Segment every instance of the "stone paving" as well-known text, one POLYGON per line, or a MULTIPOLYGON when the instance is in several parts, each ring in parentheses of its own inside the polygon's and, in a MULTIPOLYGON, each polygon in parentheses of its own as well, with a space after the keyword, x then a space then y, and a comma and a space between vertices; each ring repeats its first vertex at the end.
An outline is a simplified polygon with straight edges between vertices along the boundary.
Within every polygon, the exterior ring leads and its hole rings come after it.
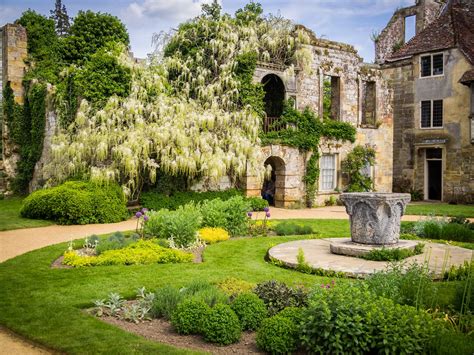
MULTIPOLYGON (((330 243, 339 238, 328 238, 325 239, 299 240, 280 244, 274 247, 269 250, 269 256, 278 260, 291 267, 296 267, 297 263, 297 256, 300 248, 303 250, 306 262, 313 268, 320 268, 324 270, 331 270, 345 273, 351 277, 365 277, 377 271, 384 270, 390 262, 372 261, 360 258, 333 254, 330 251, 330 243)), ((422 264, 427 260, 430 269, 437 275, 440 275, 443 269, 443 261, 447 255, 447 265, 448 269, 451 265, 461 265, 466 261, 470 261, 473 256, 474 251, 467 249, 450 245, 435 243, 425 243, 424 253, 416 256, 405 259, 408 265, 414 262, 422 264)))

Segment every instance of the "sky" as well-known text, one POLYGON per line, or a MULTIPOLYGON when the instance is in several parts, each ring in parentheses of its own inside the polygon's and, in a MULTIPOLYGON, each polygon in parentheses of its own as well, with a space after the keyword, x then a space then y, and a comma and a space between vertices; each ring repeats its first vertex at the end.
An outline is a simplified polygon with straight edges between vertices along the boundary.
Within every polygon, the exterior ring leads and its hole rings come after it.
MULTIPOLYGON (((380 32, 385 26, 397 8, 413 5, 416 0, 260 0, 265 13, 279 14, 311 29, 320 37, 353 45, 366 62, 372 62, 374 58, 374 46, 370 36, 375 32, 380 32)), ((137 58, 146 58, 147 53, 152 52, 152 35, 161 31, 167 31, 177 28, 178 24, 196 16, 200 13, 202 4, 211 0, 90 0, 80 1, 64 0, 69 16, 73 17, 80 10, 90 10, 109 13, 114 15, 121 19, 128 29, 130 36, 132 51, 137 58)), ((49 10, 54 8, 55 0, 0 0, 0 25, 12 22, 20 16, 22 12, 29 8, 49 17, 49 10)), ((220 0, 223 11, 232 14, 238 9, 242 7, 251 0, 220 0)))

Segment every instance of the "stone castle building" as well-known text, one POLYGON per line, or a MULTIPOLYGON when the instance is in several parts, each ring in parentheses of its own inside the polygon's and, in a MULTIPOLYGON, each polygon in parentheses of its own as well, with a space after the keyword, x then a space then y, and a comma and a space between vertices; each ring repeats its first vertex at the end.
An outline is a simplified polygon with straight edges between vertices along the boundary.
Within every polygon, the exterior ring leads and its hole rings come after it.
MULTIPOLYGON (((474 80, 473 2, 469 0, 451 0, 446 4, 437 0, 416 0, 416 5, 396 11, 387 26, 376 39, 376 64, 366 64, 351 45, 318 38, 310 32, 312 40, 310 46, 313 54, 312 73, 308 74, 298 70, 290 77, 284 74, 286 68, 270 64, 260 64, 254 74, 254 81, 264 84, 267 117, 263 123, 264 130, 274 127, 282 110, 283 101, 292 97, 298 110, 309 106, 318 116, 351 123, 357 131, 355 144, 331 140, 321 140, 319 148, 320 179, 314 204, 323 204, 345 188, 347 181, 341 173, 341 163, 355 145, 371 146, 376 150, 375 166, 366 168, 364 172, 373 178, 375 190, 380 192, 421 190, 424 199, 450 200, 454 196, 468 196, 474 192, 474 146, 473 142, 474 80), (415 37, 406 40, 406 19, 415 17, 415 37), (322 103, 330 100, 330 113, 322 103)), ((275 191, 275 206, 282 207, 304 205, 306 194, 304 179, 310 154, 291 147, 280 145, 262 146, 262 166, 270 164, 274 173, 275 191)), ((21 82, 26 54, 26 33, 20 26, 7 25, 2 28, 0 68, 3 86, 10 80, 18 102, 21 102, 22 91, 21 82)), ((4 172, 11 177, 15 161, 15 149, 8 147, 8 128, 2 125, 4 172)), ((248 195, 260 196, 264 182, 256 176, 246 176, 245 184, 248 195)), ((229 186, 229 182, 220 184, 220 188, 229 186)), ((196 188, 208 188, 199 183, 196 188)))

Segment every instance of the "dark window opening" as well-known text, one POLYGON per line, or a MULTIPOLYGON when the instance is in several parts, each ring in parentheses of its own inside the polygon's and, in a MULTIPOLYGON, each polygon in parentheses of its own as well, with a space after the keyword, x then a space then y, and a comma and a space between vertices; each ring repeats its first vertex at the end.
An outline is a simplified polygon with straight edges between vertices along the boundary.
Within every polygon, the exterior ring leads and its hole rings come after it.
POLYGON ((376 87, 375 82, 365 81, 367 82, 363 82, 362 95, 363 99, 362 102, 362 125, 371 126, 376 126, 376 87))
POLYGON ((414 16, 409 16, 405 17, 405 37, 404 39, 405 43, 407 42, 415 36, 416 32, 416 15, 412 15, 414 16))
POLYGON ((421 101, 421 128, 443 127, 443 100, 435 100, 431 101, 421 101))
POLYGON ((264 123, 264 132, 281 130, 279 129, 283 128, 278 125, 278 118, 282 115, 285 97, 285 87, 283 82, 277 75, 273 74, 269 74, 264 77, 261 82, 262 82, 265 93, 264 99, 266 116, 264 123))
POLYGON ((421 75, 422 77, 431 76, 431 56, 423 56, 425 57, 421 57, 421 75))
POLYGON ((433 55, 433 61, 432 59, 433 65, 433 75, 442 75, 443 73, 443 54, 436 54, 438 55, 433 55))
POLYGON ((323 118, 328 119, 339 120, 340 106, 340 78, 335 76, 331 76, 325 75, 323 79, 323 118))

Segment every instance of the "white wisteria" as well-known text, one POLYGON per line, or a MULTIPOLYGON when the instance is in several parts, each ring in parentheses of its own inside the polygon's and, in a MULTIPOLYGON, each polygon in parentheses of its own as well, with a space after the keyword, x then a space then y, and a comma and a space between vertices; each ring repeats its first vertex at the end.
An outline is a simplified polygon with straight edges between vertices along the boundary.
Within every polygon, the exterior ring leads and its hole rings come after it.
POLYGON ((203 177, 216 180, 227 174, 234 179, 244 175, 248 169, 264 174, 263 167, 256 166, 260 153, 258 136, 260 119, 251 107, 238 106, 240 83, 235 74, 238 55, 256 52, 260 61, 275 62, 286 65, 292 71, 296 65, 304 69, 309 67, 311 51, 304 45, 310 41, 305 31, 298 30, 289 22, 271 17, 241 23, 226 14, 216 21, 202 16, 193 20, 194 25, 186 30, 180 30, 173 36, 169 45, 186 46, 193 40, 200 45, 196 51, 187 55, 179 51, 157 63, 144 67, 132 63, 125 54, 120 57, 120 63, 132 67, 133 75, 131 93, 127 98, 111 97, 101 110, 94 109, 85 99, 81 103, 74 122, 65 130, 58 132, 53 139, 51 162, 44 167, 46 175, 51 177, 49 184, 54 185, 74 175, 81 175, 100 182, 115 181, 120 183, 129 198, 136 198, 145 182, 155 182, 160 170, 172 175, 182 174, 192 177, 203 177))

